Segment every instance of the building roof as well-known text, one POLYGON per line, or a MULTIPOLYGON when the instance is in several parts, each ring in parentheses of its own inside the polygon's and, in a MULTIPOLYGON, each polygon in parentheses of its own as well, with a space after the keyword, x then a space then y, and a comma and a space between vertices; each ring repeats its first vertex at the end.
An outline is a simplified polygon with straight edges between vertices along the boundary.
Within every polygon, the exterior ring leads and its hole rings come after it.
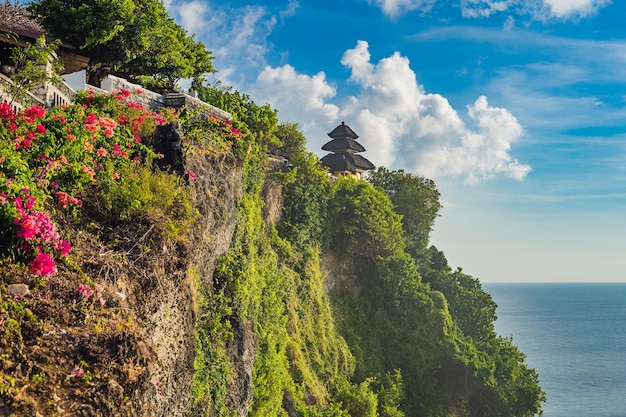
POLYGON ((42 26, 32 18, 30 13, 26 9, 9 5, 0 5, 0 31, 16 33, 18 35, 34 39, 38 38, 45 33, 42 26))
POLYGON ((347 125, 342 121, 341 125, 337 126, 332 132, 328 133, 328 136, 334 139, 348 138, 353 139, 357 139, 358 135, 347 125))
POLYGON ((322 165, 329 168, 331 172, 348 172, 355 173, 375 169, 375 166, 370 161, 358 154, 346 153, 333 153, 325 156, 321 159, 322 165))
MULTIPOLYGON (((4 38, 4 42, 24 46, 39 38, 46 33, 44 28, 35 20, 30 12, 23 8, 5 4, 0 6, 0 37, 4 38), (20 40, 15 40, 8 34, 15 34, 19 36, 20 40)), ((63 68, 60 73, 63 74, 72 73, 87 68, 89 62, 89 58, 82 54, 76 47, 62 43, 56 51, 56 54, 63 63, 63 68)))
POLYGON ((353 139, 346 137, 335 139, 330 141, 323 145, 322 150, 334 152, 351 152, 355 153, 360 152, 364 152, 365 148, 353 139))
POLYGON ((322 165, 329 168, 331 172, 347 172, 356 173, 374 169, 375 167, 370 161, 357 153, 365 151, 365 148, 356 141, 358 135, 348 126, 343 122, 327 135, 334 139, 325 144, 321 149, 332 152, 334 152, 325 156, 321 159, 322 165))

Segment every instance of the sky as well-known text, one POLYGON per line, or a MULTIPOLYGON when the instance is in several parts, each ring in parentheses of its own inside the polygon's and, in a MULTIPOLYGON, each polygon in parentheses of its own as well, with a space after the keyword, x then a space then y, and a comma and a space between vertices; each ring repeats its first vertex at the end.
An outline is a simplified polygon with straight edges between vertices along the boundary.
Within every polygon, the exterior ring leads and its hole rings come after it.
POLYGON ((377 165, 434 179, 441 194, 442 209, 431 236, 431 242, 446 254, 449 264, 485 282, 626 281, 626 73, 626 2, 606 0, 307 0, 261 1, 163 0, 171 16, 212 52, 217 73, 210 77, 251 96, 259 104, 268 103, 277 110, 280 122, 297 123, 307 138, 309 150, 323 157, 322 145, 329 140, 327 134, 343 121, 356 132, 367 151, 363 155, 377 165))

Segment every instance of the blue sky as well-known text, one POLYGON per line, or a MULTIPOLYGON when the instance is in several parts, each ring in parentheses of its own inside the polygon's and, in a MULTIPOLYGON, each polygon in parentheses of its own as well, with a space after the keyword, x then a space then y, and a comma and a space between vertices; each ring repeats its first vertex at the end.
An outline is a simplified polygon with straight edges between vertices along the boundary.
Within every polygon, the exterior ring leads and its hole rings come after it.
POLYGON ((328 133, 343 120, 359 135, 368 159, 377 164, 433 178, 438 185, 444 207, 430 240, 445 253, 450 264, 486 282, 501 281, 626 281, 626 24, 626 2, 603 0, 296 0, 258 2, 198 0, 164 0, 170 14, 213 53, 217 79, 277 109, 280 121, 298 123, 307 137, 310 151, 320 154, 328 133))

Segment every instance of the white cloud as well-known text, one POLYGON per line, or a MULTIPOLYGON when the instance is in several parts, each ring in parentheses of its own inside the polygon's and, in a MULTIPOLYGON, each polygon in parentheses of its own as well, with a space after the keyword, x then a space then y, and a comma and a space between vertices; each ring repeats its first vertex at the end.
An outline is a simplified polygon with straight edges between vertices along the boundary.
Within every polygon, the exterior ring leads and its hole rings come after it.
POLYGON ((503 25, 503 29, 505 32, 509 32, 515 29, 515 24, 516 24, 515 20, 512 16, 508 16, 504 24, 503 25))
POLYGON ((461 8, 463 17, 477 18, 482 17, 480 18, 488 17, 494 13, 506 11, 512 2, 511 0, 461 0, 461 8))
MULTIPOLYGON (((496 13, 508 11, 521 15, 531 15, 534 19, 543 21, 553 19, 576 19, 595 14, 601 8, 611 3, 611 0, 460 0, 460 8, 462 16, 468 18, 486 18, 496 13)), ((438 0, 368 0, 371 5, 372 2, 377 6, 389 17, 394 18, 415 11, 425 14, 432 10, 438 0)))
POLYGON ((297 9, 300 5, 298 1, 294 0, 289 0, 289 2, 287 6, 284 10, 280 11, 280 16, 281 20, 282 20, 288 17, 295 15, 297 9))
POLYGON ((207 22, 205 20, 205 16, 209 10, 208 4, 197 0, 195 0, 188 3, 183 3, 178 6, 169 5, 169 13, 179 13, 181 24, 189 33, 195 33, 200 29, 206 26, 207 22))
POLYGON ((266 67, 258 76, 252 95, 255 100, 262 103, 270 103, 272 107, 279 110, 279 117, 282 122, 299 123, 301 128, 309 140, 309 147, 313 146, 318 150, 328 139, 325 133, 330 131, 338 121, 339 108, 333 104, 327 103, 325 99, 335 97, 336 89, 327 83, 324 72, 320 72, 312 76, 297 73, 291 65, 285 65, 278 68, 266 67))
MULTIPOLYGON (((418 11, 422 13, 426 13, 430 11, 437 0, 374 0, 374 3, 388 16, 393 18, 407 13, 413 11, 418 11)), ((368 0, 371 4, 372 0, 368 0)))
POLYGON ((549 7, 552 15, 560 18, 567 17, 584 17, 590 15, 595 14, 598 9, 608 4, 610 4, 611 0, 544 0, 545 4, 549 7))
POLYGON ((408 59, 397 53, 372 65, 367 42, 359 41, 356 47, 345 52, 341 62, 352 70, 350 79, 361 87, 361 91, 341 113, 342 119, 355 121, 353 127, 361 136, 360 140, 369 151, 364 155, 375 163, 400 168, 433 178, 448 177, 462 177, 471 182, 500 176, 522 180, 531 169, 528 165, 521 164, 510 156, 510 145, 521 137, 522 129, 516 119, 507 110, 488 106, 486 97, 481 97, 472 105, 468 107, 468 118, 474 123, 473 129, 466 126, 445 98, 437 94, 427 94, 417 81, 408 59))

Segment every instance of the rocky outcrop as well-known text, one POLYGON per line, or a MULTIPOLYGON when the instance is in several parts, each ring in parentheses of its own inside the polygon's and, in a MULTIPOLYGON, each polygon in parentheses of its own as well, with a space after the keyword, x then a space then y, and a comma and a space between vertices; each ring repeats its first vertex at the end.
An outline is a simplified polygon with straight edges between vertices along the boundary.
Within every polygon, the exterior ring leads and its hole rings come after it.
POLYGON ((157 126, 151 140, 150 144, 154 150, 160 157, 155 162, 158 167, 165 170, 176 173, 181 176, 185 176, 185 156, 183 150, 183 141, 184 135, 181 127, 179 121, 175 121, 164 125, 157 126))

